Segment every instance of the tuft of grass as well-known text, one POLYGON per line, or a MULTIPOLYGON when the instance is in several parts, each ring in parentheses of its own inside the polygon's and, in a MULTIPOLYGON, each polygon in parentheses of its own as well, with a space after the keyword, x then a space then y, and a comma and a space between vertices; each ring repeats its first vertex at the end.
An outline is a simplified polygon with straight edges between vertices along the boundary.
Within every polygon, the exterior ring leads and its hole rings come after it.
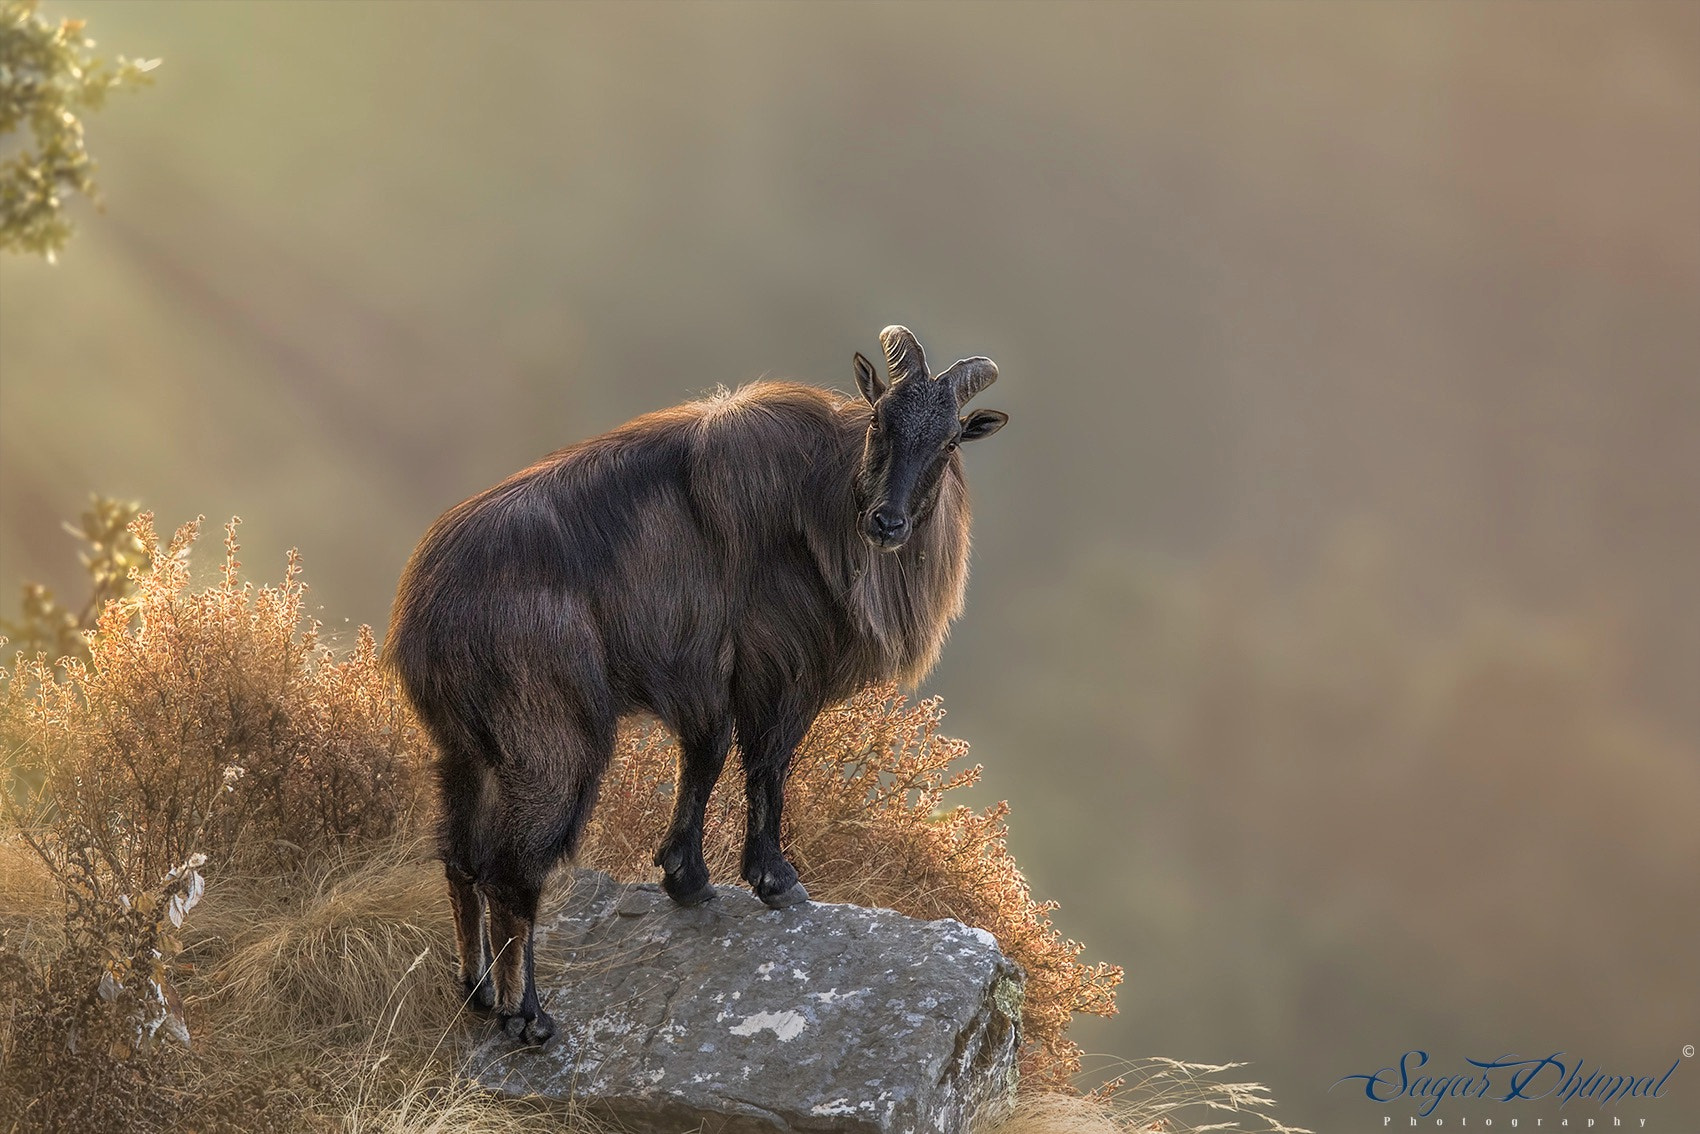
POLYGON ((422 1082, 393 1097, 375 1101, 358 1098, 332 1117, 332 1128, 347 1134, 522 1134, 543 1130, 561 1131, 565 1134, 601 1134, 609 1128, 577 1110, 493 1095, 476 1087, 468 1080, 462 1079, 445 1086, 422 1082))
POLYGON ((0 839, 0 934, 5 934, 10 947, 32 961, 40 961, 56 953, 63 944, 63 902, 59 882, 50 865, 20 838, 0 839))
POLYGON ((1042 1090, 1022 1091, 1011 1108, 998 1115, 989 1115, 976 1125, 974 1134, 1211 1134, 1218 1131, 1246 1134, 1313 1134, 1309 1130, 1284 1124, 1269 1113, 1277 1106, 1262 1083, 1236 1081, 1229 1075, 1246 1065, 1238 1063, 1214 1065, 1156 1057, 1118 1062, 1119 1077, 1088 1095, 1042 1090))
POLYGON ((453 946, 443 877, 425 839, 403 834, 319 859, 292 885, 262 873, 233 877, 214 887, 186 954, 204 959, 185 986, 202 1042, 218 1054, 205 1065, 196 1091, 209 1098, 226 1098, 257 1078, 271 1084, 258 1104, 279 1129, 422 1134, 464 1130, 500 1134, 543 1128, 599 1134, 602 1128, 568 1106, 498 1096, 477 1087, 460 1062, 464 1042, 479 1026, 449 975, 453 946))
POLYGON ((343 853, 311 867, 292 885, 280 888, 262 875, 215 884, 191 949, 207 955, 211 966, 196 990, 225 1031, 224 1047, 257 1039, 262 1049, 282 1043, 332 1048, 352 1037, 364 1039, 378 1019, 405 1036, 444 1032, 459 1010, 444 981, 425 982, 398 1002, 383 981, 394 973, 411 971, 421 957, 449 955, 454 948, 441 870, 418 837, 387 839, 358 854, 343 853))

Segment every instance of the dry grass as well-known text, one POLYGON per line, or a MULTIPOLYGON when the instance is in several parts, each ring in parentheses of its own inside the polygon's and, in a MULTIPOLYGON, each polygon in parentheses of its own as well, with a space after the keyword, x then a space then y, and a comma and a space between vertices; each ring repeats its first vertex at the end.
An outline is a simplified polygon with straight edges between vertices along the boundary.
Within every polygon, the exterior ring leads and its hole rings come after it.
MULTIPOLYGON (((586 1117, 545 1104, 501 1099, 471 1088, 455 1063, 471 1024, 448 973, 453 956, 445 887, 425 837, 429 816, 418 798, 428 755, 365 630, 345 657, 323 649, 302 610, 302 585, 293 555, 281 586, 256 588, 239 580, 233 522, 219 580, 192 590, 187 559, 197 528, 186 525, 136 576, 134 595, 107 605, 84 660, 19 659, 0 702, 7 824, 0 832, 0 978, 11 999, 0 1021, 0 1126, 269 1131, 594 1130, 586 1117), (194 1036, 190 1049, 158 1041, 186 1018, 194 1036), (101 1052, 69 1040, 100 1025, 101 1052), (94 994, 104 972, 117 997, 94 994)), ((821 717, 795 761, 785 835, 792 858, 818 898, 889 906, 918 917, 953 917, 988 930, 1028 969, 1023 1062, 1029 1094, 994 1130, 1148 1129, 1178 1112, 1147 1091, 1142 1103, 1031 1092, 1064 1089, 1081 1056, 1064 1032, 1074 1012, 1112 1013, 1120 969, 1080 963, 1081 946, 1060 938, 1004 846, 1006 809, 947 808, 943 797, 978 778, 963 743, 938 734, 943 709, 935 699, 911 703, 888 689, 871 690, 821 717)), ((664 732, 638 724, 625 731, 581 860, 627 878, 656 876, 650 859, 669 815, 676 750, 664 732)), ((743 795, 729 786, 713 798, 706 851, 717 879, 736 880, 743 795)), ((1196 1084, 1194 1103, 1267 1101, 1196 1084)), ((151 549, 155 533, 144 515, 134 534, 151 549)))
POLYGON ((1207 1065, 1154 1057, 1127 1065, 1116 1085, 1090 1095, 1032 1090, 1021 1093, 1011 1109, 978 1125, 976 1134, 1203 1134, 1232 1131, 1250 1134, 1312 1134, 1304 1129, 1283 1124, 1269 1115, 1275 1104, 1262 1084, 1233 1081, 1223 1076, 1238 1069, 1241 1064, 1207 1065))
POLYGON ((365 855, 345 858, 312 870, 299 886, 279 891, 259 879, 241 879, 213 889, 191 950, 208 958, 190 1001, 218 1025, 218 1047, 253 1059, 306 1044, 329 1049, 367 1042, 377 1020, 402 1040, 445 1033, 461 1009, 447 982, 440 981, 441 960, 453 948, 440 868, 425 859, 417 842, 395 840, 378 845, 365 855), (418 982, 407 980, 433 956, 438 960, 418 982))
POLYGON ((207 908, 185 953, 196 959, 196 974, 184 983, 198 1043, 209 1052, 195 1089, 210 1099, 240 1094, 256 1079, 268 1086, 248 1099, 268 1129, 321 1131, 379 1131, 412 1134, 453 1130, 501 1132, 546 1127, 591 1131, 596 1128, 562 1109, 493 1097, 456 1072, 460 1042, 475 1027, 453 981, 446 978, 453 947, 440 868, 418 837, 397 836, 317 862, 296 884, 282 887, 264 876, 235 877, 209 891, 207 908))
POLYGON ((0 933, 5 933, 11 946, 33 960, 39 960, 55 954, 63 942, 63 903, 58 882, 48 864, 22 840, 15 838, 0 839, 0 933))

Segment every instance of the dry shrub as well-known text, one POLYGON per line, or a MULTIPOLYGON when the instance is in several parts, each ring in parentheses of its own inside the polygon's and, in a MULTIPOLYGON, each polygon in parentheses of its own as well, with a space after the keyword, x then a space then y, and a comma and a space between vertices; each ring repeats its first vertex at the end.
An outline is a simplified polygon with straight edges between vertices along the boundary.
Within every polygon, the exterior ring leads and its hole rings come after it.
MULTIPOLYGON (((284 866, 350 837, 380 838, 402 829, 411 813, 420 779, 421 741, 379 665, 371 632, 363 626, 354 650, 340 658, 318 643, 317 624, 303 618, 299 560, 292 552, 282 585, 258 587, 238 581, 234 519, 227 528, 225 563, 217 584, 191 593, 188 557, 200 522, 180 527, 125 600, 108 603, 89 642, 90 660, 22 658, 7 690, 12 793, 32 798, 39 818, 64 813, 105 836, 127 875, 151 879, 198 850, 221 866, 240 856, 284 866)), ((132 530, 149 549, 156 543, 151 514, 142 514, 132 530)))
POLYGON ((187 1042, 188 1034, 169 964, 179 948, 175 933, 203 890, 197 855, 173 870, 155 886, 143 887, 115 872, 98 836, 61 818, 51 851, 32 834, 24 833, 25 842, 58 874, 64 900, 63 933, 52 949, 13 947, 9 932, 0 933, 0 1127, 63 1130, 175 1127, 185 1112, 185 1063, 161 1045, 166 1038, 187 1042))
MULTIPOLYGON (((356 839, 381 843, 410 824, 423 753, 417 734, 379 667, 370 631, 341 659, 319 645, 314 624, 303 621, 299 566, 293 554, 282 586, 258 588, 238 582, 234 520, 227 531, 225 564, 217 584, 191 593, 188 558, 199 524, 186 525, 158 552, 150 517, 143 514, 131 528, 152 566, 132 571, 133 592, 105 604, 83 657, 20 659, 12 674, 0 673, 0 800, 6 816, 3 895, 24 900, 0 912, 0 927, 28 930, 0 941, 0 974, 7 1008, 0 1018, 0 1120, 0 1126, 171 1129, 191 1120, 201 1128, 263 1129, 251 1110, 256 1084, 233 1080, 216 1096, 188 1089, 218 1063, 160 1045, 161 1037, 188 1039, 177 985, 195 983, 179 957, 180 929, 203 889, 198 869, 210 851, 218 865, 269 873, 268 893, 291 887, 293 870, 356 839), (42 869, 51 879, 60 907, 61 933, 35 932, 42 869), (41 866, 26 869, 26 850, 41 866)), ((263 995, 288 999, 286 986, 263 995)))
MULTIPOLYGON (((964 764, 968 745, 937 732, 945 711, 936 697, 912 703, 888 686, 871 688, 821 715, 797 752, 789 781, 783 835, 787 854, 817 899, 887 907, 920 919, 953 918, 990 932, 1028 974, 1021 1020, 1025 1036, 1022 1073, 1030 1082, 1061 1086, 1080 1070, 1080 1049, 1064 1035, 1073 1013, 1115 1014, 1114 990, 1123 977, 1120 967, 1080 962, 1081 944, 1062 938, 1049 921, 1056 903, 1036 901, 1005 843, 1007 803, 979 812, 964 806, 941 810, 945 794, 977 782, 981 768, 964 764)), ((625 729, 581 853, 582 863, 628 877, 652 875, 651 859, 670 818, 678 749, 666 731, 652 725, 625 729)), ((745 819, 743 793, 726 785, 713 794, 705 826, 704 850, 711 874, 724 882, 738 878, 745 819)))

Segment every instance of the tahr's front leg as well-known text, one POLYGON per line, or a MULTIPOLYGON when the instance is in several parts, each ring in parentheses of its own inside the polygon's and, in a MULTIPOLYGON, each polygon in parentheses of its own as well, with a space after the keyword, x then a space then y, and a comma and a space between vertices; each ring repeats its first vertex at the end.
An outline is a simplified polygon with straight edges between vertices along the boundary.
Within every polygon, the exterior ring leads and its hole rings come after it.
POLYGON ((703 855, 702 842, 706 805, 723 768, 731 741, 731 727, 729 722, 701 735, 682 737, 674 812, 670 828, 655 857, 655 863, 664 869, 663 887, 675 902, 683 906, 697 905, 713 897, 714 891, 703 855))
POLYGON ((779 844, 785 785, 794 751, 806 731, 807 721, 800 725, 740 719, 739 736, 745 770, 748 807, 748 824, 742 862, 742 875, 758 896, 770 908, 781 909, 808 901, 809 895, 779 844))

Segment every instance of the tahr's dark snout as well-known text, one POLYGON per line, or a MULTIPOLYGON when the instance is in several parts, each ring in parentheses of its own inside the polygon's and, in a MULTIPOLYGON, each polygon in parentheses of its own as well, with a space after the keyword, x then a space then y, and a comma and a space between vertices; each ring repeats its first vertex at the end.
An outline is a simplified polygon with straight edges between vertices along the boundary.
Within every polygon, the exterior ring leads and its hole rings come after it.
POLYGON ((882 505, 873 509, 868 515, 864 527, 864 535, 870 544, 883 550, 894 551, 900 548, 909 538, 912 528, 910 519, 900 511, 888 505, 882 505))

